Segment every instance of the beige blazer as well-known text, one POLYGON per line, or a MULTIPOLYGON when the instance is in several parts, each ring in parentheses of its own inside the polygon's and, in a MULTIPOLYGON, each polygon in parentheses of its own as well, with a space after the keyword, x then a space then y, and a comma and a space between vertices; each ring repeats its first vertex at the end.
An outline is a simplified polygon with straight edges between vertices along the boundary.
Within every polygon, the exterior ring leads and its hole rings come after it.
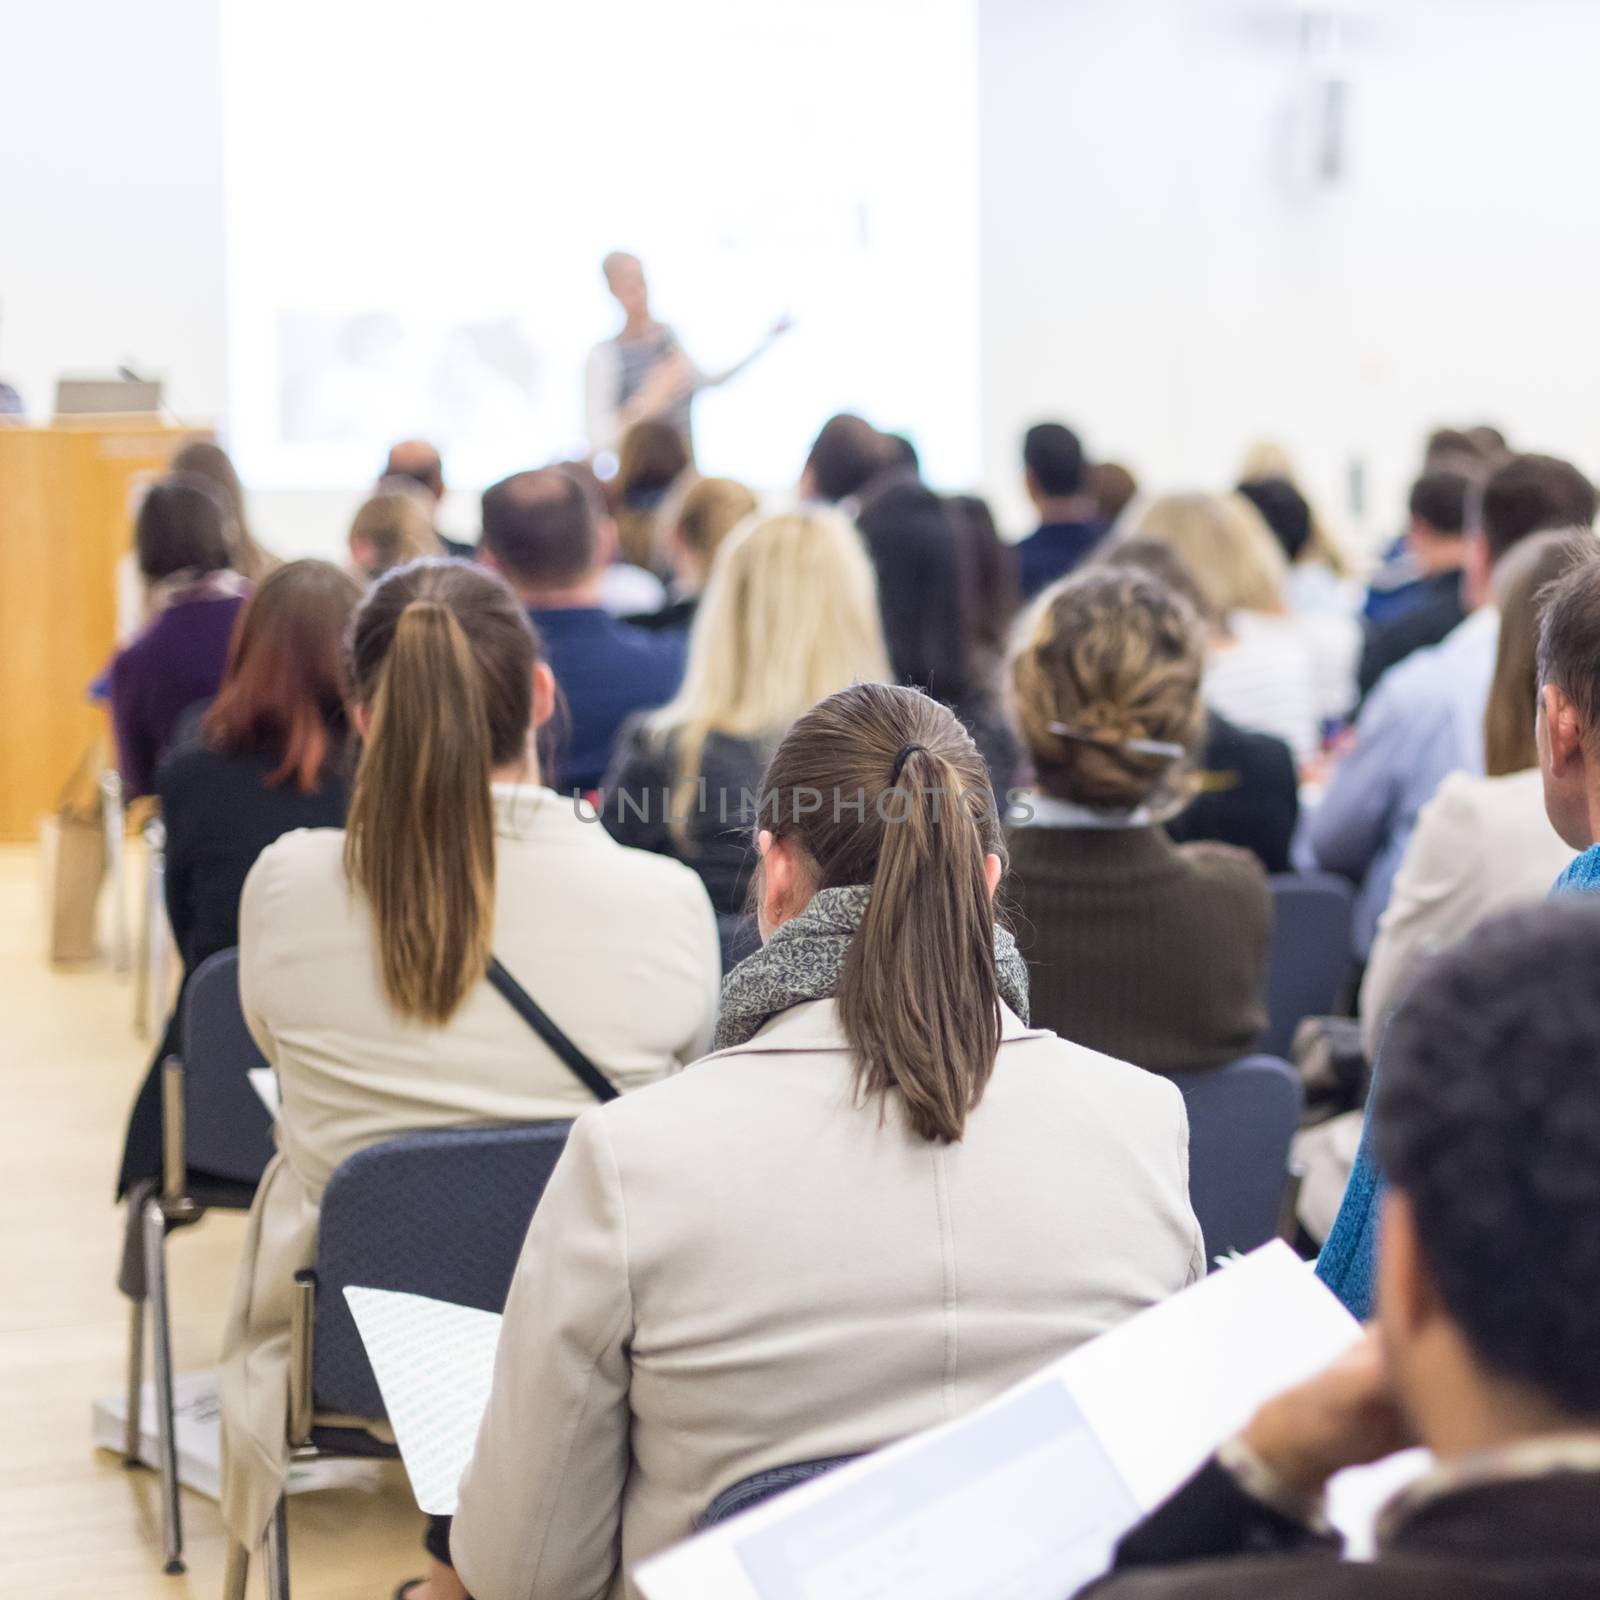
POLYGON ((851 1060, 830 999, 784 1011, 746 1045, 711 1055, 675 1078, 581 1117, 531 1227, 510 1293, 490 1402, 461 1492, 452 1545, 461 1579, 477 1600, 581 1600, 637 1594, 630 1577, 639 1560, 683 1538, 714 1495, 752 1473, 784 1463, 867 1450, 964 1412, 1061 1354, 1187 1285, 1204 1271, 1202 1238, 1187 1196, 1187 1121, 1181 1094, 1169 1081, 1024 1026, 1008 1012, 995 1073, 960 1145, 930 1145, 907 1132, 897 1107, 855 1103, 851 1060))
POLYGON ((1545 898, 1574 853, 1556 834, 1545 814, 1541 773, 1535 768, 1497 778, 1451 774, 1423 809, 1393 884, 1390 900, 1380 920, 1360 998, 1362 1037, 1369 1060, 1376 1060, 1382 1034, 1393 1011, 1403 999, 1420 963, 1495 913, 1545 898))
MULTIPOLYGON (((445 1028, 399 1018, 381 990, 372 921, 363 900, 348 890, 341 863, 342 830, 299 830, 264 851, 244 885, 240 921, 240 987, 247 1023, 282 1086, 277 1149, 254 1201, 222 1364, 223 1510, 235 1538, 256 1545, 284 1481, 291 1284, 295 1272, 314 1263, 319 1201, 330 1174, 351 1153, 404 1132, 469 1124, 569 1118, 595 1102, 488 983, 479 984, 445 1028)), ((497 785, 495 952, 562 1028, 624 1089, 652 1082, 705 1050, 714 1023, 720 963, 714 914, 699 878, 674 860, 622 847, 550 790, 497 785)))

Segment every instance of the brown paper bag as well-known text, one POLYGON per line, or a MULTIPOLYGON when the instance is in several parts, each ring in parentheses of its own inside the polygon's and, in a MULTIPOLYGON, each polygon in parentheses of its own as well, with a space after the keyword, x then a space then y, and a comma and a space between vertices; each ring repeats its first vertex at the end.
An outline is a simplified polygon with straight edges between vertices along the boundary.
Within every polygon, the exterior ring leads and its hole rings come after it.
POLYGON ((80 963, 98 956, 98 904, 107 869, 107 846, 102 798, 98 781, 102 758, 98 746, 89 752, 64 790, 54 813, 40 823, 49 957, 53 963, 80 963))

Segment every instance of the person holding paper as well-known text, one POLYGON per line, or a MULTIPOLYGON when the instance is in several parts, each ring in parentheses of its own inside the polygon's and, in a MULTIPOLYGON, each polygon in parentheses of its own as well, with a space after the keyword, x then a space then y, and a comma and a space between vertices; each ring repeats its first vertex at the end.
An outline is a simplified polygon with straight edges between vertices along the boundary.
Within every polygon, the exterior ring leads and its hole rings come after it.
MULTIPOLYGON (((225 1339, 221 1378, 224 1516, 233 1539, 254 1548, 282 1491, 288 1456, 285 1430, 293 1275, 315 1263, 322 1193, 345 1158, 405 1131, 568 1119, 599 1092, 535 1033, 491 971, 492 957, 616 1090, 633 1091, 702 1054, 711 1034, 720 964, 715 919, 701 882, 681 863, 624 848, 543 783, 534 732, 550 719, 556 686, 523 610, 506 584, 476 564, 434 559, 412 563, 380 579, 354 615, 349 644, 352 720, 362 742, 345 828, 294 831, 265 849, 246 880, 239 917, 240 997, 248 1028, 282 1084, 277 1149, 256 1194, 225 1339)), ((425 1600, 460 1600, 447 1566, 428 1576, 425 1600)))
POLYGON ((636 1595, 635 1563, 689 1534, 710 1499, 736 1481, 779 1464, 858 1453, 958 1415, 1201 1276, 1204 1249, 1187 1193, 1187 1124, 1173 1084, 1028 1026, 1027 971, 992 909, 1004 846, 982 758, 950 710, 912 689, 862 683, 833 694, 800 718, 778 746, 761 787, 757 901, 764 946, 725 980, 715 1053, 674 1078, 580 1117, 531 1226, 507 1303, 490 1400, 460 1496, 451 1545, 459 1577, 477 1600, 573 1600, 636 1595))
POLYGON ((1600 1211, 1600 989, 1600 911, 1587 902, 1555 902, 1488 921, 1438 961, 1398 1010, 1387 1037, 1373 1132, 1388 1181, 1374 1334, 1326 1374, 1270 1403, 1184 1487, 1123 1540, 1113 1576, 1083 1592, 1097 1600, 1587 1600, 1600 1592, 1600 1211), (1416 1438, 1434 1453, 1436 1469, 1392 1501, 1379 1522, 1376 1560, 1342 1564, 1320 1518, 1321 1490, 1336 1471, 1388 1455, 1416 1438))

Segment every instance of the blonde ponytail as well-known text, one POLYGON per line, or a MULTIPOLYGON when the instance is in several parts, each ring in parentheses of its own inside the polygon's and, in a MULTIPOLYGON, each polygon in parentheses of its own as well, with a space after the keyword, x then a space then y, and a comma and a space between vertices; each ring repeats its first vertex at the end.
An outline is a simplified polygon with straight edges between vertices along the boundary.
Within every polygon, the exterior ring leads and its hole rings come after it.
POLYGON ((527 621, 503 583, 461 562, 423 562, 399 569, 374 588, 356 617, 351 646, 353 684, 370 715, 347 818, 344 860, 349 880, 364 893, 374 920, 383 988, 399 1014, 434 1026, 447 1022, 488 967, 494 919, 495 853, 491 774, 526 746, 531 715, 531 677, 537 649, 527 621))

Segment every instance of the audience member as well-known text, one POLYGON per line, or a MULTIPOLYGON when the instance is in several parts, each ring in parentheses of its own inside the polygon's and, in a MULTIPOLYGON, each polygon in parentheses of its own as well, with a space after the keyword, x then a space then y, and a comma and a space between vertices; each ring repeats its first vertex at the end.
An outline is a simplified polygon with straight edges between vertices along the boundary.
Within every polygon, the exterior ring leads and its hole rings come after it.
POLYGON ((179 449, 169 463, 169 471, 205 479, 218 491, 228 514, 227 527, 231 567, 252 584, 258 582, 280 564, 278 558, 263 548, 254 537, 247 514, 243 486, 229 455, 213 441, 201 438, 192 440, 179 449))
POLYGON ((856 681, 885 681, 889 675, 872 568, 856 530, 837 511, 809 509, 750 521, 721 548, 692 633, 684 682, 669 705, 633 720, 624 730, 602 795, 602 817, 607 830, 624 844, 678 856, 700 873, 720 917, 735 918, 745 909, 751 872, 753 807, 768 760, 792 723, 818 700, 856 681))
POLYGON ((227 506, 208 480, 192 475, 171 475, 155 483, 144 496, 135 522, 135 556, 140 574, 149 588, 152 618, 135 638, 115 655, 109 670, 109 697, 125 796, 131 798, 152 792, 156 767, 169 750, 180 719, 188 708, 215 695, 224 673, 231 635, 248 586, 230 566, 227 506))
POLYGON ((1089 469, 1089 490, 1095 505, 1095 519, 1111 531, 1139 493, 1139 484, 1132 471, 1122 464, 1113 462, 1097 462, 1089 469))
MULTIPOLYGON (((1289 608, 1299 615, 1353 615, 1360 601, 1360 588, 1351 582, 1352 565, 1348 555, 1304 490, 1289 452, 1276 441, 1259 440, 1248 449, 1239 474, 1241 485, 1269 481, 1285 484, 1305 507, 1307 519, 1306 538, 1292 540, 1296 548, 1283 547, 1291 564, 1284 583, 1289 608)), ((1298 521, 1298 512, 1290 512, 1290 529, 1298 521)), ((1285 504, 1281 493, 1276 498, 1279 505, 1285 504)), ((1273 527, 1275 536, 1282 537, 1277 527, 1273 527)))
POLYGON ((608 499, 618 530, 618 549, 621 561, 654 573, 665 568, 665 553, 658 532, 658 516, 671 489, 685 473, 692 473, 692 464, 684 434, 670 422, 649 418, 631 425, 620 442, 617 473, 606 486, 608 499))
MULTIPOLYGON (((559 470, 579 483, 599 516, 610 521, 612 536, 608 542, 609 557, 601 573, 599 591, 600 606, 612 616, 627 619, 639 614, 655 613, 667 603, 667 587, 654 572, 622 560, 617 549, 614 518, 610 518, 608 490, 589 461, 567 460, 554 464, 559 470)), ((685 489, 691 473, 685 473, 678 479, 685 489)))
POLYGON ((1600 1090, 1594 1067, 1600 1012, 1592 977, 1600 961, 1600 916, 1587 904, 1543 906, 1498 916, 1437 962, 1398 1013, 1389 1034, 1374 1119, 1379 1156, 1392 1184, 1383 1209, 1377 1330, 1325 1374, 1265 1405, 1241 1434, 1121 1543, 1114 1575, 1085 1593, 1102 1600, 1579 1600, 1600 1591, 1600 1538, 1593 1509, 1600 1500, 1600 1265, 1591 1218, 1600 1202, 1600 1090), (1343 1563, 1317 1514, 1326 1482, 1337 1470, 1381 1458, 1416 1439, 1434 1452, 1434 1470, 1390 1505, 1378 1524, 1378 1549, 1371 1563, 1343 1563))
POLYGON ((1389 621, 1370 624, 1360 663, 1357 686, 1364 699, 1387 670, 1419 649, 1440 643, 1464 618, 1467 610, 1462 593, 1466 555, 1465 530, 1470 481, 1459 473, 1433 472, 1420 477, 1411 490, 1406 546, 1417 575, 1417 593, 1411 606, 1389 621))
POLYGON ((1286 613, 1283 585, 1288 564, 1261 515, 1243 498, 1194 493, 1159 497, 1145 509, 1135 532, 1171 544, 1201 586, 1217 625, 1213 628, 1204 681, 1205 703, 1239 726, 1283 739, 1301 761, 1315 753, 1319 743, 1315 669, 1310 645, 1286 613))
POLYGON ((1052 421, 1031 426, 1023 441, 1024 486, 1040 520, 1037 528, 1016 546, 1022 597, 1030 599, 1051 583, 1073 571, 1103 539, 1108 524, 1100 517, 1082 444, 1072 429, 1052 421))
POLYGON ((370 584, 391 570, 412 560, 443 555, 444 549, 417 495, 397 489, 375 493, 357 510, 347 537, 351 561, 358 574, 370 584))
POLYGON ((1380 922, 1360 995, 1363 1038, 1369 1060, 1376 1060, 1384 1026, 1424 959, 1494 913, 1543 898, 1572 855, 1546 816, 1535 732, 1539 685, 1536 663, 1540 603, 1550 586, 1578 562, 1593 559, 1595 552, 1566 533, 1534 535, 1512 550, 1497 569, 1495 578, 1501 616, 1497 656, 1484 719, 1484 776, 1453 771, 1421 811, 1380 922))
MULTIPOLYGON (((183 972, 179 995, 130 1116, 117 1189, 119 1199, 142 1184, 152 1185, 162 1175, 162 1062, 181 1047, 177 1029, 188 979, 205 958, 238 945, 238 908, 245 877, 264 847, 296 828, 341 827, 346 804, 342 762, 348 681, 343 638, 360 593, 353 579, 321 561, 298 561, 274 568, 246 604, 233 634, 228 661, 217 695, 156 773, 165 830, 164 900, 183 972)), ((129 1207, 130 1239, 122 1276, 124 1292, 143 1298, 142 1252, 138 1231, 141 1207, 137 1199, 129 1207)))
POLYGON ((1158 1072, 1214 1067, 1245 1054, 1266 1024, 1263 986, 1273 910, 1261 865, 1244 851, 1208 843, 1174 845, 1160 821, 1178 808, 1205 730, 1202 628, 1189 605, 1145 572, 1094 567, 1050 590, 1030 613, 1011 665, 1011 707, 1036 773, 1036 786, 1007 835, 1035 1019, 1076 1042, 1158 1072))
MULTIPOLYGON (((618 1088, 633 1089, 696 1057, 710 1040, 718 967, 714 920, 699 880, 677 863, 622 848, 543 784, 532 731, 550 715, 555 686, 521 607, 503 583, 473 564, 432 560, 391 572, 363 600, 350 644, 353 716, 363 741, 345 828, 293 832, 265 849, 246 880, 240 914, 240 991, 246 1021, 282 1087, 277 1146, 253 1206, 222 1362, 223 1511, 232 1536, 254 1549, 281 1491, 288 1455, 285 1439, 288 1334, 294 1275, 314 1263, 320 1197, 332 1172, 352 1153, 408 1130, 569 1117, 592 1101, 588 1090, 485 978, 493 956, 618 1088)), ((462 1594, 446 1564, 446 1531, 430 1531, 429 1600, 462 1594)))
MULTIPOLYGON (((1210 840, 1253 852, 1268 873, 1282 873, 1290 869, 1290 849, 1299 813, 1299 781, 1292 752, 1282 739, 1241 728, 1207 707, 1205 735, 1198 767, 1190 779, 1189 797, 1181 810, 1165 820, 1166 831, 1176 844, 1210 840)), ((1216 632, 1218 621, 1192 572, 1171 546, 1154 538, 1136 537, 1111 540, 1095 556, 1091 566, 1130 567, 1148 572, 1189 602, 1210 639, 1216 632)))
POLYGON ((648 630, 686 633, 690 628, 720 545, 732 530, 759 509, 756 496, 742 484, 727 478, 700 478, 686 489, 667 528, 666 552, 674 574, 671 600, 656 611, 631 615, 627 620, 648 630))
POLYGON ((1600 891, 1600 689, 1600 558, 1591 547, 1580 562, 1548 593, 1541 619, 1537 661, 1539 692, 1536 732, 1547 814, 1552 825, 1566 845, 1582 854, 1563 872, 1556 886, 1559 893, 1600 891))
POLYGON ((481 559, 504 576, 526 606, 542 640, 567 708, 567 748, 555 771, 555 788, 583 792, 598 789, 610 762, 618 730, 629 714, 663 705, 675 691, 683 673, 682 640, 633 628, 611 616, 601 605, 601 581, 614 544, 614 525, 598 508, 581 480, 561 468, 513 474, 484 492, 481 559))
POLYGON ((1310 824, 1309 841, 1319 866, 1347 877, 1358 886, 1354 939, 1356 956, 1365 961, 1420 811, 1451 771, 1484 772, 1483 718, 1497 651, 1499 616, 1491 600, 1492 570, 1521 539, 1552 528, 1590 527, 1597 509, 1593 485, 1569 463, 1546 456, 1522 455, 1497 471, 1483 489, 1481 528, 1469 534, 1465 594, 1472 613, 1441 644, 1419 651, 1386 674, 1362 710, 1352 747, 1337 766, 1310 824))
POLYGON ((715 1054, 665 1083, 582 1115, 534 1218, 510 1292, 492 1391, 464 1483, 452 1542, 463 1583, 476 1594, 538 1600, 609 1594, 637 1598, 637 1562, 688 1534, 711 1496, 761 1468, 867 1450, 968 1409, 1201 1274, 1204 1250, 1187 1196, 1185 1113, 1172 1086, 1026 1025, 1026 969, 990 911, 1003 845, 993 809, 967 804, 987 787, 977 750, 945 707, 906 688, 860 685, 835 694, 801 718, 777 750, 762 790, 758 903, 765 946, 725 983, 715 1054))
POLYGON ((393 481, 415 485, 430 511, 430 520, 440 544, 448 556, 470 559, 475 550, 471 544, 451 538, 438 529, 438 510, 446 494, 441 457, 437 448, 425 441, 413 439, 399 442, 391 448, 378 487, 380 491, 399 486, 393 481))
POLYGON ((976 495, 947 496, 946 504, 956 531, 962 594, 966 602, 969 661, 974 679, 987 685, 998 683, 1007 649, 1010 631, 1021 603, 1015 550, 1000 537, 989 503, 976 495))

